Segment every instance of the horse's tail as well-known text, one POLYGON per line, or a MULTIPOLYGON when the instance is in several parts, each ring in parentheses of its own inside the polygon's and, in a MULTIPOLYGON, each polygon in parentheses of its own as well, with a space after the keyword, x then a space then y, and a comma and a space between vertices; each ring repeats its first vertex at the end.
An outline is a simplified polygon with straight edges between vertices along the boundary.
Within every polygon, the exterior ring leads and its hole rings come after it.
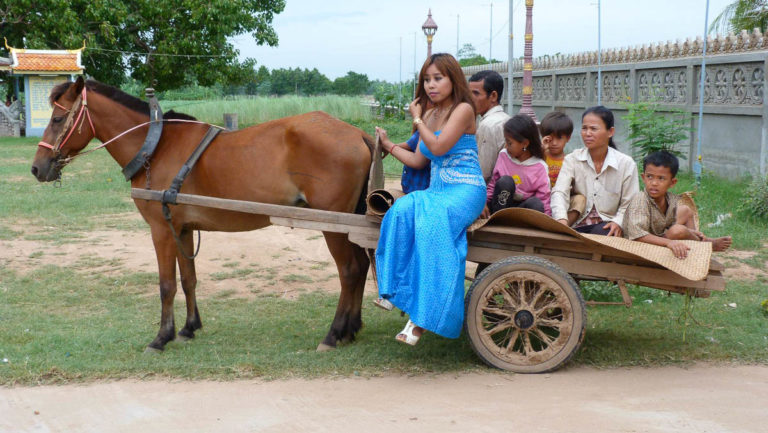
MULTIPOLYGON (((367 210, 366 200, 368 193, 368 186, 370 175, 370 169, 369 169, 365 178, 364 183, 362 187, 360 196, 357 203, 354 213, 357 214, 365 214, 367 210)), ((373 163, 374 151, 374 143, 371 137, 366 134, 362 134, 362 138, 368 148, 371 154, 371 163, 373 163)))

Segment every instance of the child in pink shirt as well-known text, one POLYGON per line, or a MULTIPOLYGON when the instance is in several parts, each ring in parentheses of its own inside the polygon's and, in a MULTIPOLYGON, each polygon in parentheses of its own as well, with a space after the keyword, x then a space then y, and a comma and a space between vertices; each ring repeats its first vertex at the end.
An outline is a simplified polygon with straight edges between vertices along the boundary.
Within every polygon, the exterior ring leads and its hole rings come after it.
POLYGON ((498 210, 511 207, 519 207, 537 210, 551 216, 550 199, 550 185, 547 166, 543 159, 544 155, 537 125, 529 116, 520 114, 513 117, 504 124, 505 147, 499 154, 491 177, 487 185, 487 202, 482 216, 487 217, 498 210))

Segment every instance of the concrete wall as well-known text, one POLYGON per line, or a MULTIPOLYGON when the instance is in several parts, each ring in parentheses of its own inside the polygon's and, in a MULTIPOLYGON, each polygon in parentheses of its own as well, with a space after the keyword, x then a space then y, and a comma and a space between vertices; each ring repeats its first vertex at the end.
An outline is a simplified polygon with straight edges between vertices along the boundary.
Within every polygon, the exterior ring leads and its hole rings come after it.
MULTIPOLYGON (((709 39, 706 60, 701 152, 704 169, 733 179, 749 173, 765 175, 768 156, 768 116, 766 98, 766 65, 768 61, 768 37, 756 32, 709 39)), ((613 111, 616 119, 616 142, 621 151, 631 153, 623 118, 627 113, 627 104, 636 101, 658 101, 663 109, 680 109, 694 115, 690 125, 694 130, 690 137, 676 146, 689 157, 680 164, 690 170, 697 155, 697 136, 701 58, 701 40, 671 43, 616 50, 605 50, 601 56, 601 103, 613 111)), ((581 114, 587 108, 598 104, 598 73, 596 53, 581 53, 573 55, 541 58, 535 59, 533 74, 533 107, 539 120, 551 110, 563 111, 573 119, 575 128, 567 150, 582 146, 579 133, 581 114)), ((522 60, 517 59, 513 65, 513 108, 509 110, 506 93, 502 98, 507 111, 516 113, 522 103, 522 60)), ((507 63, 464 67, 467 78, 479 70, 493 69, 505 77, 505 94, 508 90, 507 63)))

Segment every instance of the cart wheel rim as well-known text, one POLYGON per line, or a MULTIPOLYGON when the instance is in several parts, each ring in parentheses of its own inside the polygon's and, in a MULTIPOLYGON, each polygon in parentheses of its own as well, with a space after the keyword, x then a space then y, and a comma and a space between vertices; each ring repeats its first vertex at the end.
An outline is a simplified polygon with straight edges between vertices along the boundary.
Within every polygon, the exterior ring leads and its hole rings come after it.
POLYGON ((555 357, 567 344, 574 330, 573 309, 567 295, 560 285, 545 275, 535 272, 519 270, 504 275, 491 282, 477 306, 476 325, 482 344, 493 352, 501 360, 515 365, 528 366, 536 365, 555 357))

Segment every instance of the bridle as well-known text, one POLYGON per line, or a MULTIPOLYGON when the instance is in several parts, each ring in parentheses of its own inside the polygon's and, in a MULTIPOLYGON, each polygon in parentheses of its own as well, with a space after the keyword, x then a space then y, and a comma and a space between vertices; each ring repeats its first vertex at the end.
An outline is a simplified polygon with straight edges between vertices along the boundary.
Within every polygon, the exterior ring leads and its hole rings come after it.
POLYGON ((60 104, 56 101, 53 102, 54 105, 68 113, 67 119, 65 123, 62 131, 55 140, 53 145, 42 141, 38 142, 38 146, 44 147, 53 151, 55 157, 59 157, 61 149, 66 143, 72 135, 75 130, 75 125, 79 124, 77 128, 79 134, 82 128, 83 123, 87 117, 90 126, 95 138, 96 132, 88 109, 86 88, 83 87, 81 94, 75 101, 72 107, 68 109, 60 104), (61 138, 69 129, 69 132, 63 140, 61 138), (76 118, 74 117, 77 111, 76 118))
MULTIPOLYGON (((157 121, 152 120, 138 124, 124 131, 116 136, 85 152, 81 152, 75 155, 68 156, 67 158, 60 158, 60 153, 62 148, 73 134, 76 124, 79 134, 81 131, 82 125, 87 117, 90 126, 94 137, 96 137, 96 133, 87 104, 87 98, 86 87, 84 86, 80 95, 75 101, 72 107, 68 109, 56 101, 52 103, 69 114, 62 131, 57 137, 53 145, 43 141, 38 142, 38 146, 52 150, 60 168, 72 161, 75 157, 84 155, 104 147, 125 135, 135 130, 157 121), (66 138, 61 139, 66 133, 66 138)), ((159 121, 163 123, 169 122, 182 123, 209 124, 194 120, 178 119, 164 119, 159 121)), ((224 128, 212 125, 209 125, 223 130, 224 128)))

